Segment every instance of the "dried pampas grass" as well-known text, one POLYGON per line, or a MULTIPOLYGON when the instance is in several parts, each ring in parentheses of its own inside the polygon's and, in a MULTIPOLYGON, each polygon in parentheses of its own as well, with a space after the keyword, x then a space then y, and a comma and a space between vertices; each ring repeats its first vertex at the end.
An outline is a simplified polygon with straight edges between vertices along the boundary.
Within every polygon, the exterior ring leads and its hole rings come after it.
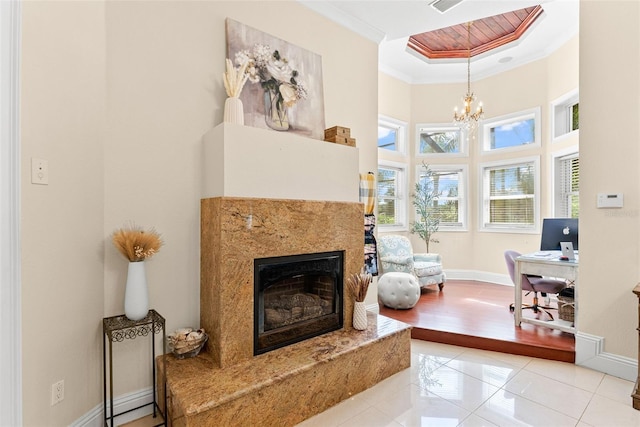
POLYGON ((151 257, 158 252, 163 243, 160 235, 153 227, 146 231, 141 227, 132 224, 132 225, 114 231, 112 238, 114 246, 131 262, 138 262, 143 261, 151 257))
POLYGON ((364 269, 358 274, 352 274, 347 280, 347 286, 351 294, 353 295, 356 302, 362 302, 364 301, 370 284, 372 280, 371 274, 365 273, 364 269))
POLYGON ((223 74, 223 81, 226 92, 229 97, 239 97, 242 90, 249 76, 246 72, 248 66, 248 62, 244 62, 237 68, 234 67, 232 61, 227 58, 226 61, 226 70, 223 74))

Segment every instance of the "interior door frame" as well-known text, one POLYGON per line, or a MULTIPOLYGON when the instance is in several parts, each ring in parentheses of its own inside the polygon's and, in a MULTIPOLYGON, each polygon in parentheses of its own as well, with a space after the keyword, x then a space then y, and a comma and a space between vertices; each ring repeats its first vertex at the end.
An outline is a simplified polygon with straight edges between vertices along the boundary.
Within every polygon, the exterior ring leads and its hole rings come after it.
POLYGON ((0 334, 4 343, 0 348, 0 425, 22 425, 22 415, 21 308, 20 217, 20 123, 19 119, 21 22, 21 0, 6 0, 0 2, 0 233, 1 237, 0 242, 0 334))

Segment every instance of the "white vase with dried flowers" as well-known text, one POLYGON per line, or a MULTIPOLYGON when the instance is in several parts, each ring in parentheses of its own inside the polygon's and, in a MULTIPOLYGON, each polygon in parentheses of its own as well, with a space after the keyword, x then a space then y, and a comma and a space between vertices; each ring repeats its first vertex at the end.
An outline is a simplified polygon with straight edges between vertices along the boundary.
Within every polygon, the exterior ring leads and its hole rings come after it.
POLYGON ((224 122, 244 125, 244 115, 242 102, 239 98, 241 92, 249 76, 246 72, 248 64, 248 62, 244 62, 236 69, 230 59, 226 59, 226 70, 223 76, 224 87, 228 96, 225 102, 224 111, 224 122))
POLYGON ((135 321, 143 319, 148 314, 149 308, 149 300, 145 266, 145 261, 159 251, 160 248, 163 244, 161 237, 154 229, 144 230, 140 227, 131 224, 131 226, 116 230, 111 237, 114 245, 129 261, 127 280, 125 290, 124 311, 127 318, 135 321))
POLYGON ((350 292, 354 298, 353 325, 354 329, 361 330, 366 330, 368 326, 365 300, 368 288, 372 280, 371 274, 365 273, 363 269, 359 274, 352 274, 347 280, 347 285, 350 292))

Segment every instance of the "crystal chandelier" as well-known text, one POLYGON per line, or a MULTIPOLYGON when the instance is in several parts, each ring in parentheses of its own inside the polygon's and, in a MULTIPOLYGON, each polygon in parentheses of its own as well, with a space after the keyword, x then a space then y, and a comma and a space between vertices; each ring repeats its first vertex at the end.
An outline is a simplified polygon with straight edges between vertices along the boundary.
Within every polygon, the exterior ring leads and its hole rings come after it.
POLYGON ((484 114, 482 104, 480 101, 474 113, 471 112, 472 106, 476 99, 476 98, 470 87, 470 68, 471 46, 471 38, 470 34, 471 22, 467 22, 467 29, 468 54, 467 61, 467 92, 463 99, 464 105, 461 112, 459 114, 456 106, 454 109, 454 123, 463 129, 469 131, 475 129, 479 120, 483 118, 484 114))

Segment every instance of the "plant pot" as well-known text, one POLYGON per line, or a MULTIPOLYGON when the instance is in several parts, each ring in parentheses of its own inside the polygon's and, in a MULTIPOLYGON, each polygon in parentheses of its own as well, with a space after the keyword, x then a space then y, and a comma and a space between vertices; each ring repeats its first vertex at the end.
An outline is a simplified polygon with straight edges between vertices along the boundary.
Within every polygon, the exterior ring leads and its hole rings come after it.
POLYGON ((129 262, 125 292, 124 309, 126 318, 135 321, 140 320, 147 316, 149 309, 149 303, 148 290, 146 276, 145 263, 142 261, 138 262, 129 262))

